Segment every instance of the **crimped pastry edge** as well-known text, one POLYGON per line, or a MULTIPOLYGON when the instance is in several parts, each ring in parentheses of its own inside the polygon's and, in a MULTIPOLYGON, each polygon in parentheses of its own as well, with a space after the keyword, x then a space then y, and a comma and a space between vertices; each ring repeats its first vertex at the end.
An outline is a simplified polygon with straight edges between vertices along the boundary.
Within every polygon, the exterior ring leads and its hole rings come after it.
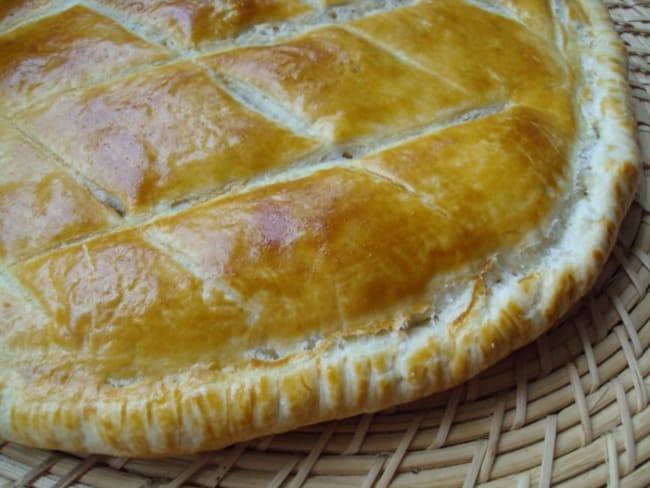
POLYGON ((13 370, 0 375, 0 437, 45 448, 119 455, 159 456, 213 449, 258 436, 286 431, 304 425, 381 409, 457 385, 539 336, 590 288, 612 247, 621 221, 632 200, 640 172, 634 119, 629 102, 623 45, 611 25, 605 8, 598 0, 578 0, 584 12, 591 44, 579 48, 587 60, 583 65, 583 76, 590 81, 590 90, 578 91, 576 97, 593 97, 587 124, 599 135, 590 160, 589 194, 576 203, 557 248, 542 258, 526 276, 512 277, 487 299, 481 294, 448 334, 449 324, 416 327, 410 331, 397 330, 345 342, 331 341, 276 365, 258 365, 235 374, 197 370, 156 382, 142 382, 108 394, 96 385, 85 391, 61 391, 50 401, 36 404, 27 399, 29 385, 13 370))

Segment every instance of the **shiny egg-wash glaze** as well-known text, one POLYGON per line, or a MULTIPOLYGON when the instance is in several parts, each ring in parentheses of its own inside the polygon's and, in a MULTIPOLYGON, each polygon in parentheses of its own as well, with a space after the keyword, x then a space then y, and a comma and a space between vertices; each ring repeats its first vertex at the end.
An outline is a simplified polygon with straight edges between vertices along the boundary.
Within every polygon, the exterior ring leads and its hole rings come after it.
POLYGON ((0 437, 43 447, 144 456, 195 452, 313 422, 379 409, 457 384, 540 334, 587 289, 607 254, 638 177, 637 157, 625 88, 621 50, 601 5, 594 1, 454 2, 439 0, 388 2, 221 2, 133 2, 125 0, 62 3, 43 0, 11 0, 0 7, 0 184, 0 437))

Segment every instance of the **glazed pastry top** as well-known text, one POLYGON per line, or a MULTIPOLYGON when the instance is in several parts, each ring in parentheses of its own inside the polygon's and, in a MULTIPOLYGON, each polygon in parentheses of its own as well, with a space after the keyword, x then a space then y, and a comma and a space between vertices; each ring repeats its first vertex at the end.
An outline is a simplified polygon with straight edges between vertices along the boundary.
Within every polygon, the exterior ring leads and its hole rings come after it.
MULTIPOLYGON (((198 368, 213 379, 271 371, 282 365, 321 360, 319 354, 332 344, 388 334, 436 316, 449 289, 475 282, 473 297, 501 256, 537 254, 576 192, 576 146, 581 116, 576 101, 585 95, 571 37, 545 0, 391 1, 162 0, 154 2, 127 0, 5 0, 0 4, 0 333, 0 385, 21 384, 21 404, 43 400, 56 391, 67 397, 89 389, 111 398, 130 398, 129 387, 169 379, 198 368)), ((12 427, 0 427, 0 435, 36 421, 12 402, 12 427)), ((439 326, 450 336, 475 326, 460 309, 457 319, 439 326)), ((564 16, 578 23, 586 15, 578 2, 568 1, 564 16)), ((88 448, 87 441, 46 441, 34 436, 31 443, 88 448)), ((385 402, 330 409, 309 422, 385 402)), ((141 449, 102 438, 98 445, 122 449, 141 449)), ((247 436, 269 431, 250 427, 247 436)), ((470 354, 449 349, 451 358, 470 354)))

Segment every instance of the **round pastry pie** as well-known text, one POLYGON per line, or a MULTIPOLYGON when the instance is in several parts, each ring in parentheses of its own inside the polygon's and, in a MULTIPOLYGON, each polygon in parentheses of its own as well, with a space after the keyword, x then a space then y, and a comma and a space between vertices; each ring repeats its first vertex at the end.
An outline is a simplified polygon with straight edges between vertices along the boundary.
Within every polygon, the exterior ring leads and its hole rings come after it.
POLYGON ((540 335, 588 290, 613 245, 617 229, 633 195, 639 172, 634 123, 628 103, 623 49, 599 0, 313 0, 87 0, 3 0, 0 6, 0 438, 43 448, 138 456, 192 453, 308 424, 381 409, 459 384, 540 335))

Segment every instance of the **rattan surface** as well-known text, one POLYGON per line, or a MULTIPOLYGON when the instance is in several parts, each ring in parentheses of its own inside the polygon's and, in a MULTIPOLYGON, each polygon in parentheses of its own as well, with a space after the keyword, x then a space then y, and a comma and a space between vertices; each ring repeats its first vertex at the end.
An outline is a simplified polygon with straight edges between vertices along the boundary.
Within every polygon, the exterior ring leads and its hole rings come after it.
POLYGON ((627 0, 606 2, 630 53, 630 82, 634 96, 646 173, 634 204, 627 217, 612 256, 592 293, 562 322, 535 343, 519 351, 476 378, 451 391, 388 411, 314 426, 196 456, 155 460, 126 459, 97 456, 81 457, 66 453, 51 452, 0 442, 0 486, 66 487, 71 486, 118 487, 161 486, 286 487, 375 486, 379 487, 456 486, 470 487, 587 486, 650 486, 650 408, 648 404, 650 373, 650 198, 646 189, 650 176, 650 54, 650 3, 627 0))

